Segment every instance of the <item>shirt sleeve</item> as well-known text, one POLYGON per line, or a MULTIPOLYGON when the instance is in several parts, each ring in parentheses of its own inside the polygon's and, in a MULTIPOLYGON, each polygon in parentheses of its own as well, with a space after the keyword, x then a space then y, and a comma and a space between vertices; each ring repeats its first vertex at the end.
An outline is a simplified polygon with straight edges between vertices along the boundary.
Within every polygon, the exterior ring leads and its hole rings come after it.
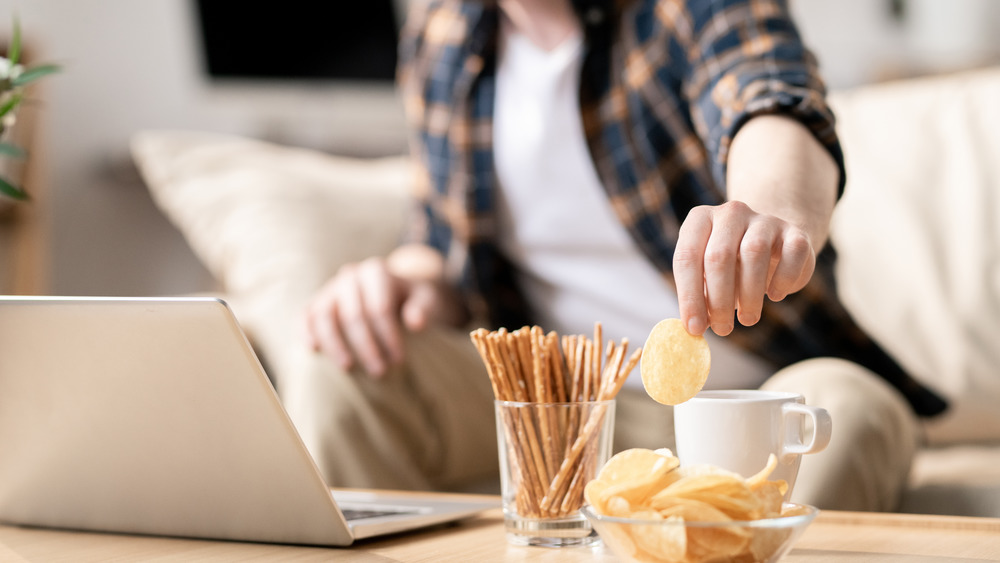
POLYGON ((712 158, 712 171, 719 185, 725 185, 726 162, 731 141, 741 126, 755 115, 778 114, 794 118, 807 127, 833 157, 840 171, 839 195, 845 183, 844 157, 835 129, 835 118, 825 99, 826 88, 819 74, 816 58, 805 46, 789 12, 786 2, 781 0, 688 0, 686 14, 681 18, 685 25, 675 27, 688 33, 679 33, 677 37, 686 56, 686 65, 682 81, 685 97, 690 101, 693 124, 712 158))
POLYGON ((415 173, 412 184, 413 205, 408 226, 403 232, 404 242, 425 244, 437 250, 453 264, 448 273, 455 278, 461 275, 461 253, 451 252, 460 246, 455 244, 466 231, 464 185, 453 181, 456 176, 453 165, 459 157, 454 147, 451 126, 457 119, 456 84, 465 70, 466 44, 471 24, 466 3, 443 0, 415 0, 411 5, 406 24, 401 33, 397 81, 407 123, 410 151, 415 173))
POLYGON ((429 1, 418 0, 411 3, 406 20, 400 34, 398 54, 397 83, 404 107, 409 139, 410 154, 413 164, 411 182, 411 204, 408 213, 406 228, 402 231, 402 242, 426 244, 443 251, 442 244, 434 244, 432 233, 442 223, 432 209, 430 201, 431 191, 429 173, 422 148, 422 141, 426 128, 424 122, 421 54, 427 22, 435 3, 429 1))

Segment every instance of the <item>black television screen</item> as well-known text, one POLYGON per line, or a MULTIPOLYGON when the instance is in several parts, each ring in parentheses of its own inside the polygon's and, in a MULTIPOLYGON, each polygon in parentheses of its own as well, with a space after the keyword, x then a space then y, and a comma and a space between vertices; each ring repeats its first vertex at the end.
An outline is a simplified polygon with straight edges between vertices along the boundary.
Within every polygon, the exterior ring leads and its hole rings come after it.
POLYGON ((277 2, 257 0, 195 0, 196 4, 204 67, 209 77, 216 79, 350 81, 393 81, 395 72, 399 23, 393 0, 281 0, 277 2))

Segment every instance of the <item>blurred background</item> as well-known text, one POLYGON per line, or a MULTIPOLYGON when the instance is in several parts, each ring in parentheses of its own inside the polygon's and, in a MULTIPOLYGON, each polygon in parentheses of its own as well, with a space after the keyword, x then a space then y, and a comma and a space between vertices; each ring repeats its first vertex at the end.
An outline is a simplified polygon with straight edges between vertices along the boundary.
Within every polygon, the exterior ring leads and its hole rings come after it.
MULTIPOLYGON (((74 295, 164 295, 210 290, 215 284, 177 232, 157 210, 132 165, 127 148, 132 134, 145 129, 189 129, 237 134, 339 154, 367 157, 402 153, 406 149, 402 113, 391 82, 394 38, 405 12, 406 0, 367 0, 360 2, 185 0, 0 0, 0 37, 8 37, 12 17, 18 14, 27 54, 35 60, 62 64, 63 73, 47 78, 33 90, 37 120, 28 190, 39 195, 29 204, 32 228, 17 264, 29 264, 31 272, 10 289, 11 259, 0 252, 0 280, 7 280, 4 292, 74 295)), ((1000 2, 993 0, 791 0, 802 33, 817 55, 830 89, 847 89, 876 82, 1000 64, 1000 2)), ((0 226, 0 247, 9 246, 12 240, 0 226)))

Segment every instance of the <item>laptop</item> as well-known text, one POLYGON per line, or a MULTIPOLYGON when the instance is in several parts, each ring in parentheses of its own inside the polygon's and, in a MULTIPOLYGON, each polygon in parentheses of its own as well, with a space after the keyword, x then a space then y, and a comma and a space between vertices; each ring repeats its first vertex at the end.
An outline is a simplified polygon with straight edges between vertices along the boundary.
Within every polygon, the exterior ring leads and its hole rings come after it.
POLYGON ((467 517, 500 504, 487 497, 430 493, 394 495, 362 491, 332 491, 322 478, 226 302, 208 298, 0 297, 0 523, 120 533, 344 547, 359 539, 443 523, 467 517))

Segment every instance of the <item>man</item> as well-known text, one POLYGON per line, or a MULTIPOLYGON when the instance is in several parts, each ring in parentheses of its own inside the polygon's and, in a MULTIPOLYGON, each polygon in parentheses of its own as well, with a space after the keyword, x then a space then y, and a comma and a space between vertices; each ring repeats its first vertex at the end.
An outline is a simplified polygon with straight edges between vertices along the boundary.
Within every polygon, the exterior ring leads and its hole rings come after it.
MULTIPOLYGON (((578 0, 452 0, 416 5, 403 37, 400 82, 414 136, 418 203, 409 242, 385 257, 345 266, 318 294, 307 315, 311 343, 347 371, 358 368, 374 378, 420 382, 435 377, 408 365, 407 335, 450 326, 457 335, 470 325, 513 328, 532 323, 563 333, 584 333, 600 320, 607 335, 640 343, 658 319, 678 315, 692 334, 707 333, 714 356, 710 387, 769 387, 805 393, 808 402, 829 408, 836 424, 829 451, 804 461, 796 489, 797 500, 829 508, 891 510, 904 483, 916 442, 915 416, 940 413, 945 403, 918 384, 858 328, 836 298, 833 276, 834 252, 827 242, 831 213, 844 184, 843 159, 814 59, 802 44, 783 2, 776 0, 578 0)), ((634 382, 620 394, 615 448, 671 444, 670 410, 651 403, 634 382)), ((482 400, 481 383, 449 378, 436 409, 482 400)), ((480 459, 489 454, 469 437, 442 448, 480 459)), ((489 425, 489 402, 480 418, 464 422, 470 427, 489 425)))

